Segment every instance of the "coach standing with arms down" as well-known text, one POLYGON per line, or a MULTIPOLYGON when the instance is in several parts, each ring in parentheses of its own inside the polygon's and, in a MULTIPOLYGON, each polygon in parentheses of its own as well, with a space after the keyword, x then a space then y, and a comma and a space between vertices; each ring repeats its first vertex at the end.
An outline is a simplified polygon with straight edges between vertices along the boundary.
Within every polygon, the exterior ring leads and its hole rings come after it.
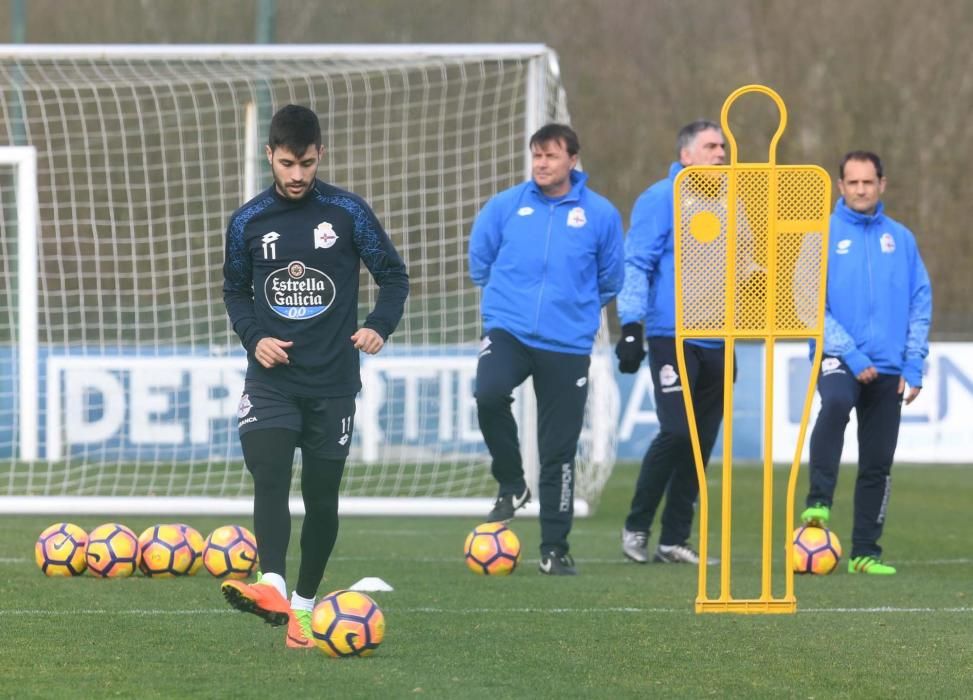
POLYGON ((725 158, 725 141, 719 124, 701 119, 682 127, 677 138, 678 161, 671 164, 668 177, 650 186, 635 203, 629 232, 625 242, 625 283, 617 303, 622 335, 615 348, 621 373, 637 373, 646 354, 642 343, 644 322, 659 430, 643 458, 629 512, 622 530, 622 549, 625 556, 638 563, 647 563, 649 530, 662 497, 666 496, 659 543, 653 559, 658 562, 699 564, 699 554, 688 544, 699 488, 682 391, 683 380, 690 385, 704 466, 708 460, 722 421, 725 357, 722 341, 696 340, 686 341, 686 377, 679 377, 675 346, 674 223, 673 205, 675 176, 686 166, 723 165, 725 158))
POLYGON ((537 400, 541 537, 540 572, 549 575, 572 575, 577 573, 567 540, 573 519, 574 462, 584 415, 590 355, 604 305, 617 295, 623 280, 622 226, 619 211, 606 199, 587 187, 587 175, 575 169, 580 148, 576 133, 564 124, 547 124, 530 137, 532 179, 495 195, 484 205, 473 226, 469 248, 470 277, 482 289, 483 336, 478 361, 475 391, 479 424, 492 459, 492 472, 499 485, 498 496, 488 521, 506 521, 532 497, 525 480, 516 425, 511 408, 513 390, 531 376, 537 400))
POLYGON ((923 363, 928 353, 928 336, 932 312, 932 294, 929 278, 913 235, 905 226, 885 215, 881 199, 886 183, 879 156, 867 151, 853 151, 844 157, 839 168, 839 199, 830 220, 828 267, 823 357, 817 386, 822 402, 810 439, 810 487, 802 522, 824 526, 828 524, 850 410, 856 409, 858 424, 858 469, 854 500, 854 521, 849 573, 893 575, 897 570, 881 560, 882 549, 879 545, 891 491, 891 469, 898 436, 902 402, 911 403, 921 391, 923 363))
POLYGON ((318 116, 306 107, 288 105, 273 115, 266 151, 275 183, 231 215, 226 236, 223 296, 232 325, 248 354, 248 369, 237 418, 245 463, 254 480, 254 525, 262 576, 254 585, 228 580, 221 585, 224 596, 238 610, 254 613, 273 625, 288 623, 287 647, 310 648, 310 612, 338 533, 338 492, 352 437, 356 395, 361 388, 358 353, 377 354, 400 321, 409 289, 405 265, 369 206, 358 196, 317 179, 316 174, 324 152, 318 116), (288 602, 285 580, 285 563, 291 527, 288 499, 295 447, 302 449, 301 491, 306 513, 300 538, 301 556, 296 588, 288 602), (375 307, 358 328, 359 270, 363 261, 380 289, 375 307))

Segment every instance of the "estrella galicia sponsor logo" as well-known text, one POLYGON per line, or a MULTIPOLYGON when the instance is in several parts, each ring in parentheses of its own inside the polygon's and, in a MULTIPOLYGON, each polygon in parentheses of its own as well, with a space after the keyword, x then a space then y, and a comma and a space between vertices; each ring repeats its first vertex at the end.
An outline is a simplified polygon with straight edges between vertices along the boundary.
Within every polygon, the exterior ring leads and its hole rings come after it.
POLYGON ((301 261, 293 261, 287 267, 273 271, 267 278, 265 284, 265 296, 270 307, 275 313, 284 318, 296 320, 306 320, 317 316, 327 311, 333 303, 336 295, 335 285, 331 278, 319 270, 305 266, 301 261))

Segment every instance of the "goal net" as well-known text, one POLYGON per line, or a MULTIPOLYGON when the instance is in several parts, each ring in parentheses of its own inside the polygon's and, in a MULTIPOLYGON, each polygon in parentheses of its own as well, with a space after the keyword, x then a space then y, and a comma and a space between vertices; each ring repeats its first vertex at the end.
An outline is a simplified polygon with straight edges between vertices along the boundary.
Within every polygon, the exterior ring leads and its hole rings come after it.
MULTIPOLYGON (((0 46, 0 193, 0 266, 0 511, 249 511, 251 489, 236 433, 236 412, 247 360, 227 320, 221 292, 224 233, 229 213, 270 182, 263 146, 271 113, 286 103, 305 104, 320 114, 327 155, 318 175, 369 200, 408 265, 412 289, 403 322, 381 354, 364 358, 354 441, 342 488, 344 512, 479 513, 497 491, 477 423, 473 390, 480 325, 478 290, 467 279, 466 242, 473 218, 487 198, 529 176, 527 138, 546 121, 569 119, 554 52, 541 45, 100 47, 0 46), (20 199, 27 178, 36 200, 20 199)), ((578 512, 595 503, 613 464, 617 395, 603 329, 592 363, 588 415, 577 459, 578 512)), ((516 403, 529 479, 536 479, 536 442, 531 391, 521 388, 516 403)), ((360 319, 373 306, 377 289, 363 269, 360 319)))

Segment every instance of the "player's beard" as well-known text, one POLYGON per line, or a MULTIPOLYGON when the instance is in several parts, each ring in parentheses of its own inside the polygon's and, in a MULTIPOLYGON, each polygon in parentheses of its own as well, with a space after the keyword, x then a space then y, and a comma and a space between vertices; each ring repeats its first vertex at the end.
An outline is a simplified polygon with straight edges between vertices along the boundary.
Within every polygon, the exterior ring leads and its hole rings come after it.
POLYGON ((277 192, 287 199, 296 201, 305 197, 311 191, 316 175, 316 171, 310 175, 309 179, 300 181, 300 184, 303 186, 301 190, 296 192, 287 186, 299 184, 292 180, 282 180, 275 172, 273 175, 277 192))

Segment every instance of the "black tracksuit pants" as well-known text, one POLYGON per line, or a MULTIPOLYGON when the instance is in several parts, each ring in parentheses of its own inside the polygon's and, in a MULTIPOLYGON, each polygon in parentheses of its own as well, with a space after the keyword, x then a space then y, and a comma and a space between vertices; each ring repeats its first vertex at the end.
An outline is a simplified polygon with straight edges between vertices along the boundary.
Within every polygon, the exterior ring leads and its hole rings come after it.
POLYGON ((537 432, 540 467, 539 492, 541 531, 541 552, 563 554, 569 550, 567 538, 572 526, 575 458, 586 403, 589 356, 548 351, 526 346, 506 331, 491 328, 483 339, 478 361, 475 392, 479 425, 492 459, 492 474, 499 484, 499 496, 522 492, 525 484, 517 427, 511 408, 513 402, 512 391, 531 376, 537 401, 537 432))
POLYGON ((891 488, 891 471, 900 423, 902 396, 899 392, 899 375, 881 374, 869 384, 860 383, 847 365, 834 358, 825 357, 817 386, 822 405, 810 437, 810 487, 807 499, 808 506, 818 503, 831 507, 837 482, 845 431, 852 409, 856 410, 858 425, 857 433, 859 449, 857 478, 855 487, 852 558, 865 555, 880 556, 882 551, 878 543, 883 530, 891 488))
MULTIPOLYGON (((648 359, 654 387, 654 397, 660 428, 644 456, 631 505, 625 524, 627 530, 648 532, 662 498, 666 495, 666 503, 662 513, 659 545, 676 545, 686 543, 690 536, 699 487, 678 367, 674 338, 652 337, 648 339, 648 359)), ((707 464, 722 421, 725 359, 723 347, 709 348, 687 343, 685 347, 687 377, 691 390, 703 461, 707 464)))

